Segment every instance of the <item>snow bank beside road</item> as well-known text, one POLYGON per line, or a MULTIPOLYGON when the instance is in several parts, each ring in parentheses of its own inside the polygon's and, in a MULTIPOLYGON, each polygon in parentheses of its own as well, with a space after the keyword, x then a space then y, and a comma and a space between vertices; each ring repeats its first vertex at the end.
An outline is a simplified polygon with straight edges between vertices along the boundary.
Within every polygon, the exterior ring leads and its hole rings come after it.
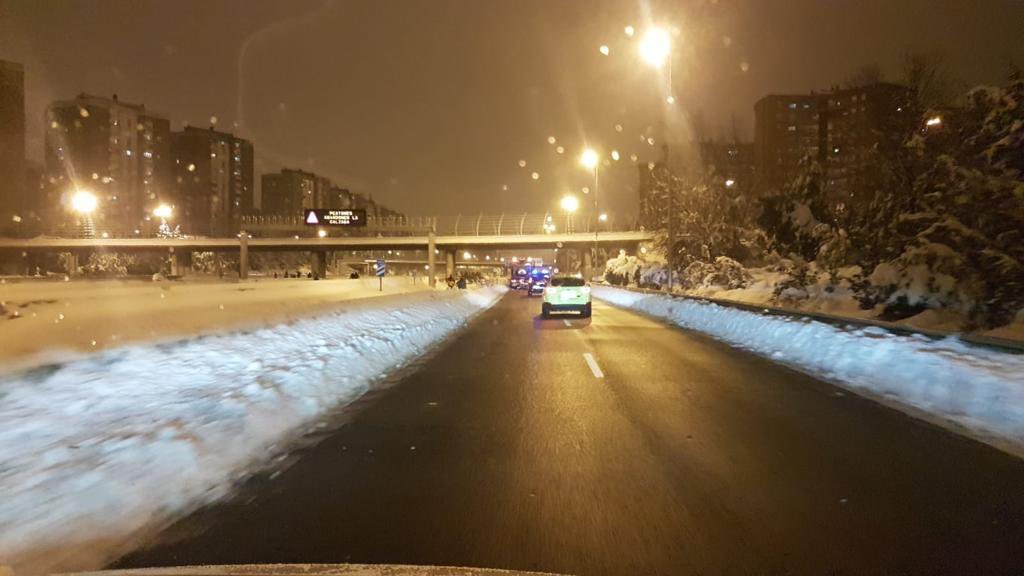
POLYGON ((66 282, 25 280, 7 282, 0 277, 0 362, 0 374, 67 360, 71 356, 87 356, 101 350, 145 342, 162 341, 171 342, 196 335, 263 328, 348 306, 351 300, 430 290, 424 278, 417 284, 406 278, 389 278, 379 293, 377 278, 314 280, 306 279, 252 279, 248 281, 221 281, 191 278, 187 281, 95 280, 77 280, 66 282))
POLYGON ((934 340, 921 336, 897 335, 878 328, 845 328, 819 322, 764 315, 693 300, 645 294, 607 287, 594 287, 594 296, 614 304, 667 319, 681 326, 706 333, 716 338, 840 383, 852 389, 891 400, 898 406, 908 407, 936 417, 940 423, 954 423, 971 431, 981 439, 1019 454, 1024 454, 1024 356, 1000 352, 967 344, 955 338, 934 340))
POLYGON ((505 289, 490 288, 470 291, 425 292, 354 302, 347 310, 254 331, 205 337, 178 343, 124 347, 51 368, 0 378, 0 565, 11 565, 20 574, 91 568, 108 559, 112 547, 157 519, 224 494, 237 474, 265 457, 273 445, 327 410, 362 395, 375 378, 412 359, 465 323, 468 317, 492 304, 505 289))

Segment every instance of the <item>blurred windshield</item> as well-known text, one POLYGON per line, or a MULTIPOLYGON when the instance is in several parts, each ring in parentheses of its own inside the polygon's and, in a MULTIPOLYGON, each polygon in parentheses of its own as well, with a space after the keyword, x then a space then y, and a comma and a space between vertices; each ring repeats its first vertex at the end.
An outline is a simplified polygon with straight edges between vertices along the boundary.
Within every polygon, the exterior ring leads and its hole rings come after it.
POLYGON ((722 574, 1024 574, 1024 0, 0 0, 0 576, 38 576, 109 568, 238 565, 277 572, 332 571, 337 563, 476 567, 599 576, 722 574))

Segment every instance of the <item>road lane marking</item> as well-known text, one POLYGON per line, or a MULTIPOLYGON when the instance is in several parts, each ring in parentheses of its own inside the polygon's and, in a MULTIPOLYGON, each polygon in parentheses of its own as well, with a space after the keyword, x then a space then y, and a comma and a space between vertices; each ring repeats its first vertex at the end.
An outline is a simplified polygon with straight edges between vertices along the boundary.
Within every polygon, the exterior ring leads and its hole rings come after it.
POLYGON ((603 378, 604 374, 594 358, 591 353, 583 353, 584 358, 589 367, 596 378, 603 378))
POLYGON ((572 327, 572 326, 571 322, 567 319, 563 319, 564 324, 568 327, 572 327))

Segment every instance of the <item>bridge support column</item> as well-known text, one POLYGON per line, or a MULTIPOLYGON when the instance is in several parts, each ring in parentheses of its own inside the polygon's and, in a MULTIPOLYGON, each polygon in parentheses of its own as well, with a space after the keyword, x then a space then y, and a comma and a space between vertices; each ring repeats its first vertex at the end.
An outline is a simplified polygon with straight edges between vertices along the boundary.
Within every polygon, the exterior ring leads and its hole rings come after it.
POLYGON ((427 257, 428 267, 427 273, 428 275, 428 283, 431 288, 436 287, 435 249, 435 234, 431 231, 428 235, 427 257))
POLYGON ((454 277, 455 269, 455 250, 445 250, 446 268, 446 278, 449 276, 454 277))
POLYGON ((69 277, 73 277, 78 274, 79 262, 79 254, 75 252, 67 252, 65 261, 66 267, 65 272, 69 277))
POLYGON ((244 280, 248 278, 249 266, 248 241, 249 237, 247 231, 241 230, 239 237, 240 241, 239 264, 239 279, 244 280))
POLYGON ((327 275, 327 271, 328 253, 325 251, 314 251, 310 253, 312 257, 311 266, 311 270, 315 278, 320 279, 325 279, 327 275))
POLYGON ((180 277, 186 276, 191 271, 192 261, 192 253, 189 251, 179 251, 172 248, 170 255, 170 275, 180 277))
POLYGON ((584 248, 582 251, 582 262, 581 271, 583 278, 586 282, 591 282, 594 276, 593 263, 593 256, 591 248, 584 248))

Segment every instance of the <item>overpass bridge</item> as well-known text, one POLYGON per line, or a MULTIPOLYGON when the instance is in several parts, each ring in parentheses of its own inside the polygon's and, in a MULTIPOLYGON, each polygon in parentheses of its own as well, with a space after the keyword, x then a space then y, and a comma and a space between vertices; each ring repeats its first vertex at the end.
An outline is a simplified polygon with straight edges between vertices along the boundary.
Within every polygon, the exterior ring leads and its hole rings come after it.
POLYGON ((73 274, 77 269, 78 259, 92 252, 162 252, 170 254, 172 273, 183 273, 190 268, 191 254, 195 252, 237 252, 239 256, 239 277, 243 279, 249 275, 249 251, 303 251, 311 254, 313 272, 325 278, 329 254, 336 251, 425 250, 427 255, 427 265, 435 271, 435 256, 443 253, 447 275, 453 273, 456 253, 465 250, 498 250, 567 249, 581 251, 584 273, 589 276, 592 270, 592 247, 635 248, 638 243, 653 240, 653 233, 645 231, 607 231, 519 234, 439 235, 432 232, 420 235, 387 236, 295 237, 280 238, 254 237, 246 231, 233 238, 60 238, 0 239, 0 253, 68 253, 68 273, 73 274))

